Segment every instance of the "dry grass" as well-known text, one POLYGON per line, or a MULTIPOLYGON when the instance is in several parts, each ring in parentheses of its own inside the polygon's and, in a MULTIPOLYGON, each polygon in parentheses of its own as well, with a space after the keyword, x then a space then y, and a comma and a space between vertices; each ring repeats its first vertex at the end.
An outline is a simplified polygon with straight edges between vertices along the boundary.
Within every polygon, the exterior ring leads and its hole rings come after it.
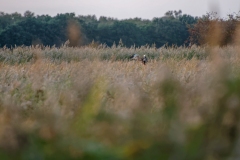
POLYGON ((20 47, 12 49, 0 48, 0 149, 0 156, 4 159, 32 159, 37 157, 41 159, 48 159, 53 158, 66 159, 177 159, 213 159, 238 158, 239 137, 240 85, 240 59, 239 48, 230 46, 225 48, 202 48, 198 47, 186 48, 178 48, 174 47, 157 49, 153 47, 127 48, 116 46, 109 48, 102 46, 95 48, 88 47, 78 48, 71 48, 64 46, 60 48, 20 47), (129 61, 128 57, 133 53, 145 54, 150 58, 149 63, 145 66, 138 62, 129 61))

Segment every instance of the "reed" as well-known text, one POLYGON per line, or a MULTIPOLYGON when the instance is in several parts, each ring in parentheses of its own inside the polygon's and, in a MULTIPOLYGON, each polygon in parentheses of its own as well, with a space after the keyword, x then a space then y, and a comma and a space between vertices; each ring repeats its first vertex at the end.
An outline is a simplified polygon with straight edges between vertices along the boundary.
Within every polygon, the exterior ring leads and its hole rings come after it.
POLYGON ((35 46, 30 47, 0 48, 0 155, 1 159, 129 159, 216 159, 239 158, 238 151, 239 144, 240 82, 240 61, 239 46, 228 46, 223 48, 197 47, 166 47, 158 48, 146 46, 138 48, 127 48, 120 46, 108 47, 101 45, 97 47, 88 46, 77 48, 63 46, 59 48, 35 46), (129 56, 134 53, 145 55, 150 59, 146 66, 139 62, 129 61, 129 56))

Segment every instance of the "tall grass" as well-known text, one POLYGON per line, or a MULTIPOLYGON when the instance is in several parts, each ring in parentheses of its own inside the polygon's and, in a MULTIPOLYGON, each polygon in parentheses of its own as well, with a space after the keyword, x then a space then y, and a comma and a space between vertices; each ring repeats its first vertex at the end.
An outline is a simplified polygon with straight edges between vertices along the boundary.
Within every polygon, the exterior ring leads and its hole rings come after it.
POLYGON ((190 48, 180 47, 168 47, 158 48, 146 46, 139 48, 127 48, 119 46, 107 47, 103 45, 96 47, 73 48, 64 46, 60 48, 52 47, 32 47, 0 48, 0 155, 1 159, 165 159, 238 159, 239 138, 240 84, 240 59, 238 47, 229 46, 224 48, 194 47, 190 48), (145 67, 140 62, 130 61, 129 56, 134 53, 145 55, 150 59, 145 67))
POLYGON ((192 47, 193 48, 177 47, 166 47, 158 48, 146 46, 143 46, 139 48, 131 47, 133 48, 128 48, 117 46, 108 47, 104 45, 101 45, 97 47, 90 47, 92 46, 86 47, 76 48, 64 46, 59 48, 53 47, 45 47, 35 46, 26 47, 4 48, 0 48, 0 62, 7 64, 16 64, 32 62, 36 61, 39 58, 49 60, 53 62, 77 62, 85 60, 90 60, 90 61, 94 60, 107 61, 128 61, 130 56, 135 53, 139 54, 141 56, 145 55, 151 60, 162 60, 172 58, 180 60, 185 59, 190 60, 193 58, 202 59, 206 59, 208 52, 206 48, 192 47))

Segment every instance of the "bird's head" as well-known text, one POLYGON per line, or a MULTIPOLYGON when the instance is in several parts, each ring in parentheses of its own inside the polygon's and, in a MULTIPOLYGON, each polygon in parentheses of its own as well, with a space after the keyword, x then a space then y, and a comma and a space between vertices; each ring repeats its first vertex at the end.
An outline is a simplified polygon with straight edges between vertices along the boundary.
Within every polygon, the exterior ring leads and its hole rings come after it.
POLYGON ((146 57, 146 55, 143 56, 146 57))

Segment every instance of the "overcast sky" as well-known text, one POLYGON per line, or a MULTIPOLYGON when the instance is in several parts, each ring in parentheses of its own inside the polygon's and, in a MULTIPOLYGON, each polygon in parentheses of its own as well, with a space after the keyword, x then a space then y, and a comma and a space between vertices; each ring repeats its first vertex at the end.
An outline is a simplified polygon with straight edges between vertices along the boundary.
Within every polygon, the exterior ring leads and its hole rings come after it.
POLYGON ((95 15, 99 18, 101 16, 111 17, 119 19, 123 19, 139 17, 145 19, 151 19, 154 17, 162 17, 167 11, 172 10, 177 10, 181 9, 184 14, 189 14, 193 16, 201 16, 211 11, 218 11, 221 17, 223 17, 230 13, 238 12, 240 9, 240 0, 0 0, 0 11, 7 13, 11 13, 15 12, 24 13, 27 9, 33 12, 37 15, 47 14, 53 16, 54 16, 58 13, 67 13, 73 12, 77 15, 95 15))

